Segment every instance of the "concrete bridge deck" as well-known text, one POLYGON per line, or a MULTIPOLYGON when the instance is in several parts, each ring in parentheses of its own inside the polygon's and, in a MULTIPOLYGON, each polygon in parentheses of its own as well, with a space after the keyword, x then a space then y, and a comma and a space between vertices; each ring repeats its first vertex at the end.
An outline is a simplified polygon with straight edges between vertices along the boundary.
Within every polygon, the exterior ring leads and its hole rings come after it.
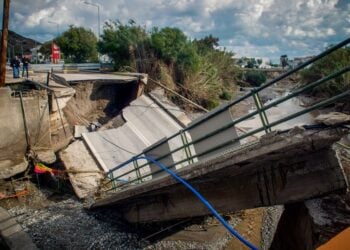
MULTIPOLYGON (((186 180, 192 185, 221 213, 257 207, 267 206, 290 203, 315 197, 338 191, 345 192, 347 184, 342 167, 339 163, 331 145, 341 137, 340 131, 330 130, 308 130, 304 131, 300 128, 295 128, 286 133, 279 134, 271 133, 263 137, 257 142, 240 149, 227 151, 215 157, 205 161, 201 161, 177 171, 177 174, 186 180)), ((158 221, 205 215, 210 214, 205 206, 188 190, 169 176, 155 179, 142 184, 132 185, 96 201, 92 208, 107 206, 112 206, 121 211, 130 222, 141 222, 158 221)))

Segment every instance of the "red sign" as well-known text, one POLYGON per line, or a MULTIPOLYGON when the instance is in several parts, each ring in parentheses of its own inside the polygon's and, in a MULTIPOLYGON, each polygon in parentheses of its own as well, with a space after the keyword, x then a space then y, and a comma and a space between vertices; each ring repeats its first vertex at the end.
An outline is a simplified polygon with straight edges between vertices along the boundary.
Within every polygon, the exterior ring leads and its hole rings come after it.
POLYGON ((60 49, 55 42, 52 42, 52 63, 57 64, 59 62, 60 56, 60 49))

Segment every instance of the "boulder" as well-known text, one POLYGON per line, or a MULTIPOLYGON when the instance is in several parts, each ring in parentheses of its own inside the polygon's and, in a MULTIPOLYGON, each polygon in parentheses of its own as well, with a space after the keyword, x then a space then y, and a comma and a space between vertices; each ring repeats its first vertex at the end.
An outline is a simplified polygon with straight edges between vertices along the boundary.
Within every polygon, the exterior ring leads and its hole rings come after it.
POLYGON ((315 122, 317 123, 321 123, 327 125, 333 125, 345 123, 350 122, 350 115, 338 112, 331 112, 327 114, 323 114, 319 115, 315 118, 315 122))

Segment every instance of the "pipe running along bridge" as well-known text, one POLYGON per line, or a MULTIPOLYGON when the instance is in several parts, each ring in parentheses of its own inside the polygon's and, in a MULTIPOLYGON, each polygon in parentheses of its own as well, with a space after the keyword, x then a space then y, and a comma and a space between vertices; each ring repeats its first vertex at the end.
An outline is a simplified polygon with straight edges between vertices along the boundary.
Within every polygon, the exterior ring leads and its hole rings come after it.
POLYGON ((283 118, 276 120, 268 119, 268 110, 349 72, 350 65, 316 81, 294 90, 287 95, 264 105, 260 99, 260 92, 344 46, 350 42, 349 38, 304 63, 257 88, 222 107, 208 113, 173 135, 163 139, 108 172, 108 179, 102 186, 102 196, 92 204, 92 208, 113 206, 124 214, 127 220, 134 222, 146 222, 167 220, 206 215, 210 212, 187 188, 154 163, 158 162, 190 184, 200 193, 221 213, 251 208, 296 202, 334 192, 346 192, 347 182, 341 165, 331 145, 343 136, 343 128, 320 125, 305 125, 299 128, 287 124, 294 119, 334 103, 350 96, 350 90, 321 101, 297 112, 285 113, 283 118), (251 97, 256 105, 256 110, 233 120, 231 113, 235 106, 251 97), (236 130, 237 125, 257 115, 261 118, 261 126, 248 131, 236 130))

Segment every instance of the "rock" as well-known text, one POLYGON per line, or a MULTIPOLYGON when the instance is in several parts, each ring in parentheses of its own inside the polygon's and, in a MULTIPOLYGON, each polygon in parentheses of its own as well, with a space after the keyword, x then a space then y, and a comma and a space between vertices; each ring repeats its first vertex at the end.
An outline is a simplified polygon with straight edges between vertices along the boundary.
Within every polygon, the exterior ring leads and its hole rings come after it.
POLYGON ((343 123, 350 122, 350 115, 338 112, 331 112, 327 114, 323 114, 319 115, 315 118, 315 122, 320 123, 327 125, 334 125, 343 123))
POLYGON ((19 173, 23 172, 27 169, 28 163, 26 159, 24 158, 19 161, 14 162, 13 160, 0 160, 0 179, 5 179, 15 175, 19 173))
POLYGON ((45 164, 51 164, 55 162, 56 160, 56 156, 53 150, 39 150, 41 151, 36 151, 36 155, 39 161, 45 164))
POLYGON ((262 136, 261 135, 260 141, 261 145, 267 145, 274 142, 281 140, 282 140, 282 138, 279 134, 279 131, 273 131, 269 133, 262 136))
POLYGON ((305 128, 298 126, 295 127, 288 132, 290 134, 288 135, 294 136, 299 136, 297 135, 302 136, 303 136, 304 131, 305 133, 305 128))
POLYGON ((80 125, 75 125, 74 128, 74 138, 81 138, 83 133, 85 133, 89 132, 86 126, 80 125))
POLYGON ((64 150, 59 153, 61 159, 65 167, 68 172, 69 178, 73 188, 76 194, 79 198, 84 198, 89 196, 97 191, 100 185, 100 180, 104 177, 102 172, 91 154, 90 154, 83 141, 76 141, 71 144, 64 150))

